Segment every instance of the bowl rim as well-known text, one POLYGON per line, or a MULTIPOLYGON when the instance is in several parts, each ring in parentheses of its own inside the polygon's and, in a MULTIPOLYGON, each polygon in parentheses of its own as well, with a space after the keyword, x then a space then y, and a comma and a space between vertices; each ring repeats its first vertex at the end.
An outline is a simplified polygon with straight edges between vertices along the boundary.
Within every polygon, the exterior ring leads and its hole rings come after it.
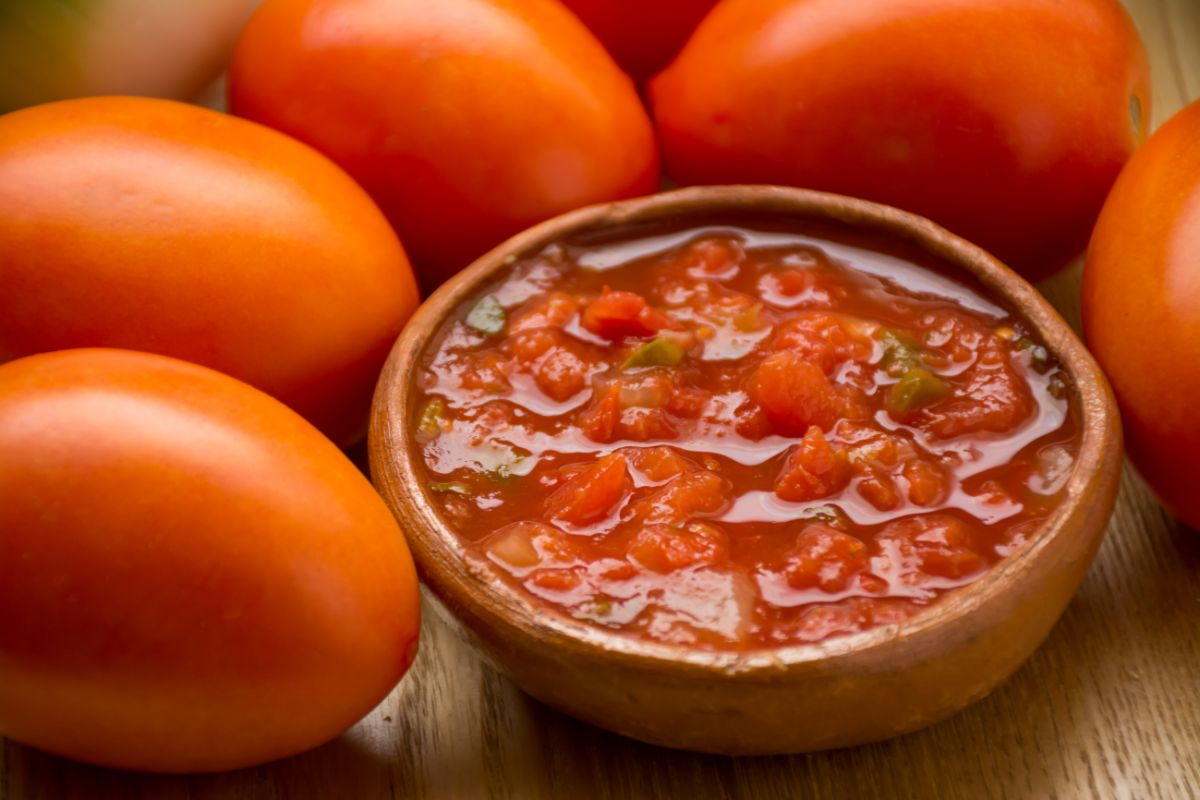
POLYGON ((645 668, 654 664, 678 673, 771 677, 807 665, 877 653, 900 640, 916 639, 971 614, 1020 583, 1052 541, 1074 530, 1070 523, 1089 494, 1121 448, 1121 431, 1115 402, 1104 374, 1068 324, 1035 288, 984 250, 918 215, 873 202, 813 190, 762 185, 727 185, 692 187, 578 209, 533 226, 489 251, 436 290, 418 309, 392 347, 376 390, 370 422, 369 455, 372 479, 404 529, 424 579, 446 605, 550 647, 572 642, 600 662, 645 668), (438 515, 416 472, 407 427, 416 365, 445 320, 500 273, 554 243, 585 232, 694 217, 717 225, 722 214, 750 219, 754 216, 831 221, 907 242, 956 272, 965 271, 1013 316, 1027 323, 1069 375, 1073 401, 1079 412, 1080 449, 1060 504, 1038 531, 976 581, 956 589, 905 620, 815 642, 745 650, 703 649, 646 640, 576 619, 508 584, 491 564, 469 554, 457 536, 438 515))

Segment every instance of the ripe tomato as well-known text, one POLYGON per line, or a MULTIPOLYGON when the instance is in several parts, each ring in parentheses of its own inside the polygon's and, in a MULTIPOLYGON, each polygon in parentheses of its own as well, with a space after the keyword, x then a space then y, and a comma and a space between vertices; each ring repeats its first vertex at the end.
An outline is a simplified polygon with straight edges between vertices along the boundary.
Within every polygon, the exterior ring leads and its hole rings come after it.
POLYGON ((651 96, 669 172, 680 183, 783 183, 865 197, 922 214, 983 246, 1029 277, 1038 278, 1060 268, 1081 252, 1109 187, 1140 139, 1150 106, 1147 60, 1135 27, 1116 0, 734 0, 725 0, 707 16, 675 62, 651 83, 651 96))
POLYGON ((632 84, 579 21, 557 3, 498 0, 267 0, 250 21, 238 44, 230 71, 230 104, 234 113, 268 124, 316 147, 347 169, 379 202, 412 254, 423 283, 432 288, 502 240, 532 224, 581 205, 649 193, 658 186, 658 165, 652 129, 632 84))
POLYGON ((560 0, 577 15, 606 47, 618 63, 636 79, 641 80, 651 77, 671 61, 703 18, 716 4, 716 0, 588 0, 560 0))
POLYGON ((1105 205, 1089 247, 1083 282, 1082 307, 1086 341, 1110 379, 1120 404, 1131 459, 1162 500, 1188 525, 1200 529, 1200 482, 1193 457, 1200 448, 1200 421, 1194 399, 1200 395, 1200 102, 1185 109, 1155 133, 1124 170, 1105 205))
POLYGON ((106 346, 158 352, 210 366, 257 386, 296 409, 338 442, 346 444, 362 435, 373 388, 386 353, 418 301, 412 271, 393 231, 367 195, 335 165, 311 149, 263 127, 211 111, 163 100, 99 97, 35 107, 0 118, 0 330, 0 362, 33 353, 83 346, 106 346))
POLYGON ((0 734, 61 755, 107 766, 154 771, 222 771, 294 754, 334 737, 376 706, 406 671, 416 652, 420 603, 414 567, 398 527, 368 482, 336 448, 300 417, 262 393, 210 369, 151 354, 98 349, 42 354, 0 365, 0 729, 0 734))

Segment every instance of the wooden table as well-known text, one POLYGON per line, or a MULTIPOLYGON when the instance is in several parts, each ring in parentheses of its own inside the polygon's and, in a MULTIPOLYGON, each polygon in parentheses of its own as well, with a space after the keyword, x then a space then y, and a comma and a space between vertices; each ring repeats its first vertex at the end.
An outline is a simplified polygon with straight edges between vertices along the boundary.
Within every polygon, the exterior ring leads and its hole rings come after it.
MULTIPOLYGON (((43 798, 399 798, 569 798, 573 799, 855 797, 1200 798, 1200 535, 1180 527, 1161 510, 1136 476, 1127 469, 1120 500, 1100 553, 1077 597, 1047 641, 1022 669, 987 699, 931 729, 881 744, 808 756, 740 759, 702 756, 645 746, 571 720, 529 699, 487 667, 430 614, 418 664, 393 695, 351 732, 314 752, 268 766, 222 775, 181 778, 132 775, 77 765, 5 741, 0 752, 0 800, 43 798)), ((1200 0, 1126 0, 1151 51, 1155 82, 1155 119, 1159 123, 1200 93, 1200 0)), ((1078 324, 1079 266, 1042 286, 1067 319, 1078 324)))

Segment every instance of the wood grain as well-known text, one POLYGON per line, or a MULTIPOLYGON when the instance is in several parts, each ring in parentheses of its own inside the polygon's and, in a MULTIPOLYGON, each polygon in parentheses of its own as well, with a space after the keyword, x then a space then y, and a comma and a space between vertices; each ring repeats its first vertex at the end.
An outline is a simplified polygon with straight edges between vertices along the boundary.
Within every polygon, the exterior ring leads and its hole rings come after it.
MULTIPOLYGON (((130 775, 77 765, 6 742, 0 750, 0 800, 79 798, 137 798, 239 800, 246 798, 492 798, 499 800, 672 798, 740 800, 817 797, 1066 798, 1200 798, 1200 535, 1171 521, 1127 468, 1120 500, 1103 547, 1081 590, 1046 643, 1016 675, 985 700, 939 726, 882 744, 808 756, 740 759, 700 756, 644 746, 588 727, 538 705, 487 668, 434 617, 427 618, 419 664, 391 697, 343 738, 301 757, 231 774, 182 778, 130 775)), ((1153 55, 1156 125, 1200 93, 1200 0, 1126 0, 1153 55)), ((1078 266, 1041 287, 1071 323, 1078 325, 1078 266)))

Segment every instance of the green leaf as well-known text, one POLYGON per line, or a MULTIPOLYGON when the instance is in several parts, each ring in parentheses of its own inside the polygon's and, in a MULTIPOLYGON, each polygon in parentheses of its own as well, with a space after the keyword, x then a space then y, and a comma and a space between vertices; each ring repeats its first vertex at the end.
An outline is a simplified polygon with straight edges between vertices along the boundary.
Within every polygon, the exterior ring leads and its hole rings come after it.
POLYGON ((506 324, 506 312, 499 302, 494 296, 488 295, 481 299, 468 314, 465 321, 470 328, 486 335, 495 335, 502 332, 506 324))
POLYGON ((906 414, 931 403, 949 394, 949 388, 941 379, 925 368, 915 368, 907 371, 896 384, 891 387, 886 405, 891 413, 906 414))
POLYGON ((680 363, 686 354, 683 346, 676 341, 664 337, 660 337, 644 344, 634 351, 622 365, 622 370, 656 366, 674 366, 680 363))

